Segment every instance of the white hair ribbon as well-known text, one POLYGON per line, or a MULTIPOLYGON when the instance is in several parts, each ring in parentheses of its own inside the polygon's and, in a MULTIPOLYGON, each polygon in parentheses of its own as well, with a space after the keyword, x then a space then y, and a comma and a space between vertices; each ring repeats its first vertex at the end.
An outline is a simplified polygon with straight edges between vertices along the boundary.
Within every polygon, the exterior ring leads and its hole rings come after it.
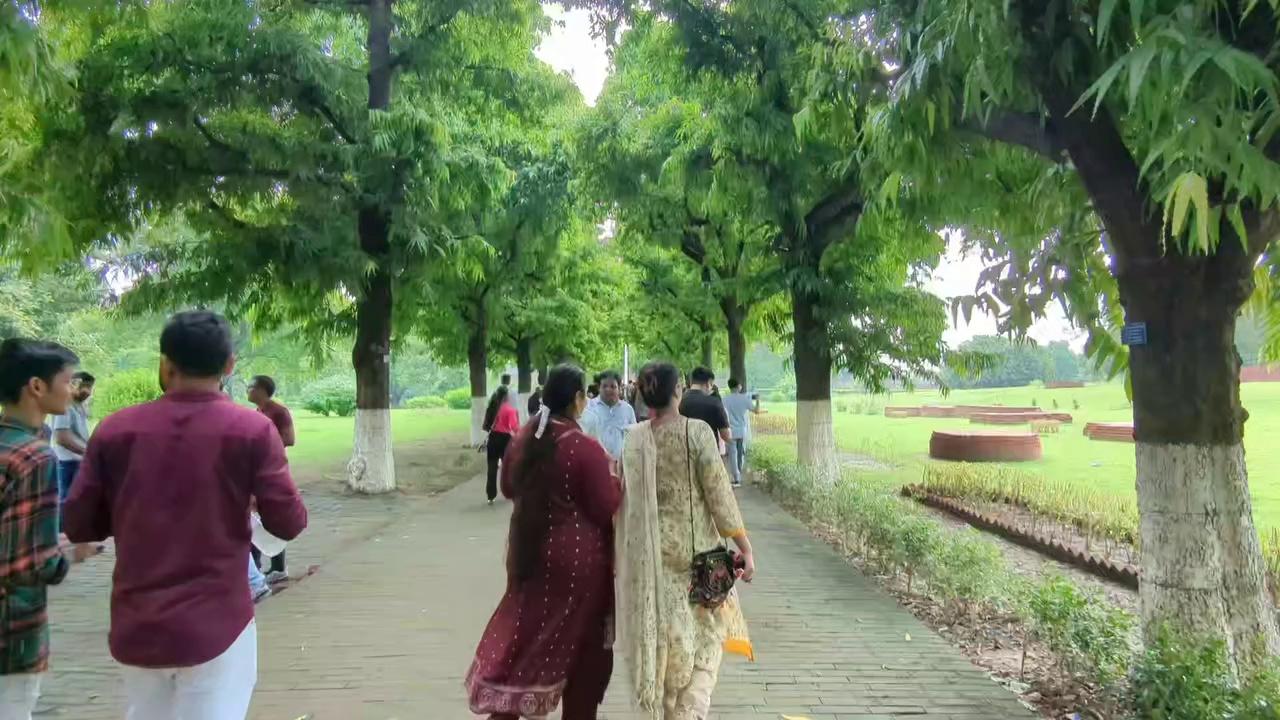
POLYGON ((545 404, 540 407, 538 412, 539 420, 537 429, 534 434, 535 438, 540 439, 544 434, 550 418, 550 410, 545 404))

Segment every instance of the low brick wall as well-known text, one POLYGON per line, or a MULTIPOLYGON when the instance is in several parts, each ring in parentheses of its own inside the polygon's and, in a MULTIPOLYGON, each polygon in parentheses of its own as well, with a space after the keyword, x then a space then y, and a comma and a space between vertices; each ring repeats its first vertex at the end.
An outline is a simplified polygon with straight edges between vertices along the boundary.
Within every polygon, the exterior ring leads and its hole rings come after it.
POLYGON ((1122 442, 1127 442, 1131 443, 1135 441, 1133 423, 1086 423, 1083 431, 1084 435, 1092 440, 1122 442))
POLYGON ((1036 434, 1027 432, 967 431, 934 431, 930 441, 930 457, 937 459, 972 462, 991 462, 1008 461, 1017 462, 1037 460, 1042 457, 1042 447, 1040 437, 1036 434))
POLYGON ((996 413, 984 412, 982 413, 975 413, 970 416, 971 422, 977 424, 1006 425, 1016 425, 1029 423, 1035 421, 1050 420, 1062 423, 1069 424, 1073 422, 1072 415, 1065 413, 1030 412, 996 413))
POLYGON ((921 417, 921 408, 915 407, 894 407, 886 406, 884 410, 884 416, 887 418, 898 418, 921 417))

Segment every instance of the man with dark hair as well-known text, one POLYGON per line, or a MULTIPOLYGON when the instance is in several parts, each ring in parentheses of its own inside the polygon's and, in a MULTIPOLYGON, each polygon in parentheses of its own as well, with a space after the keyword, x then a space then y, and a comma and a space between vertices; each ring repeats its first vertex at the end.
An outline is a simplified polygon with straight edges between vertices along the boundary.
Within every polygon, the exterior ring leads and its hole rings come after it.
POLYGON ((161 333, 160 384, 165 394, 158 400, 123 410, 103 420, 90 440, 80 474, 64 506, 65 530, 72 541, 91 542, 114 536, 118 555, 113 580, 109 644, 113 657, 123 665, 128 717, 132 720, 227 720, 246 717, 257 675, 257 634, 246 569, 250 543, 249 509, 255 504, 265 530, 278 538, 292 540, 306 527, 307 513, 289 471, 281 436, 266 416, 235 404, 219 391, 221 378, 232 373, 235 362, 228 323, 217 313, 200 311, 175 314, 161 333))
POLYGON ((621 460, 625 439, 624 428, 636 423, 636 416, 634 410, 621 396, 621 376, 617 371, 607 370, 596 376, 599 389, 599 397, 589 404, 581 420, 582 429, 600 443, 614 460, 621 460))
POLYGON ((689 390, 684 393, 679 410, 680 414, 688 418, 702 420, 708 424, 725 445, 731 440, 728 419, 721 399, 710 392, 715 377, 712 371, 704 367, 697 367, 691 373, 689 390))
POLYGON ((66 412, 53 417, 51 427, 53 435, 53 448, 59 462, 58 479, 59 502, 64 501, 75 477, 78 472, 89 437, 87 404, 93 394, 95 379, 89 372, 80 371, 73 375, 72 401, 66 412))
POLYGON ((748 395, 746 389, 737 378, 730 378, 728 385, 730 392, 722 401, 729 421, 731 439, 728 444, 728 451, 726 455, 726 464, 734 487, 741 486, 747 446, 750 436, 750 414, 760 413, 758 395, 748 395))
POLYGON ((0 600, 0 718, 29 720, 39 695, 41 679, 48 667, 49 647, 46 585, 61 583, 70 564, 59 548, 58 515, 57 457, 38 433, 47 415, 65 413, 72 400, 72 376, 79 359, 60 344, 8 338, 0 346, 0 474, 5 487, 0 502, 0 600))
MULTIPOLYGON (((268 417, 276 428, 285 447, 293 447, 296 443, 295 431, 291 414, 287 407, 275 400, 276 384, 273 378, 265 375, 258 375, 253 378, 248 389, 248 399, 257 407, 259 412, 268 417)), ((288 581, 285 552, 283 551, 271 558, 270 567, 265 577, 267 583, 272 584, 288 581)), ((253 547, 252 552, 254 563, 261 564, 260 553, 253 547)))

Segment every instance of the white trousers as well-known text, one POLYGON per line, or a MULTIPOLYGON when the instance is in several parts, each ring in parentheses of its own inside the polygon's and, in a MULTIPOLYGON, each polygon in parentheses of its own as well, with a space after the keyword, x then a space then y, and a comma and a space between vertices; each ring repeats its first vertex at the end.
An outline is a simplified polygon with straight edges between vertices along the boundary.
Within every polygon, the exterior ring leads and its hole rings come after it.
POLYGON ((39 690, 43 674, 37 673, 0 675, 0 720, 32 720, 32 715, 39 696, 39 690))
POLYGON ((124 666, 124 679, 127 702, 126 720, 245 720, 257 678, 257 646, 256 621, 251 621, 242 633, 224 653, 210 661, 198 666, 168 669, 149 669, 124 666))

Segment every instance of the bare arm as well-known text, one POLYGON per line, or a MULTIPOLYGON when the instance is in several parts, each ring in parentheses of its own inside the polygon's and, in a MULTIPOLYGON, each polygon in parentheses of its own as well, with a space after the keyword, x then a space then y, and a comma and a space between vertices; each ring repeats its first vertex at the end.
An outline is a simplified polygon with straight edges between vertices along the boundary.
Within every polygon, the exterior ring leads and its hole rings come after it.
POLYGON ((55 439, 58 445, 65 449, 82 456, 86 450, 86 446, 71 430, 65 429, 60 429, 55 432, 55 439))

